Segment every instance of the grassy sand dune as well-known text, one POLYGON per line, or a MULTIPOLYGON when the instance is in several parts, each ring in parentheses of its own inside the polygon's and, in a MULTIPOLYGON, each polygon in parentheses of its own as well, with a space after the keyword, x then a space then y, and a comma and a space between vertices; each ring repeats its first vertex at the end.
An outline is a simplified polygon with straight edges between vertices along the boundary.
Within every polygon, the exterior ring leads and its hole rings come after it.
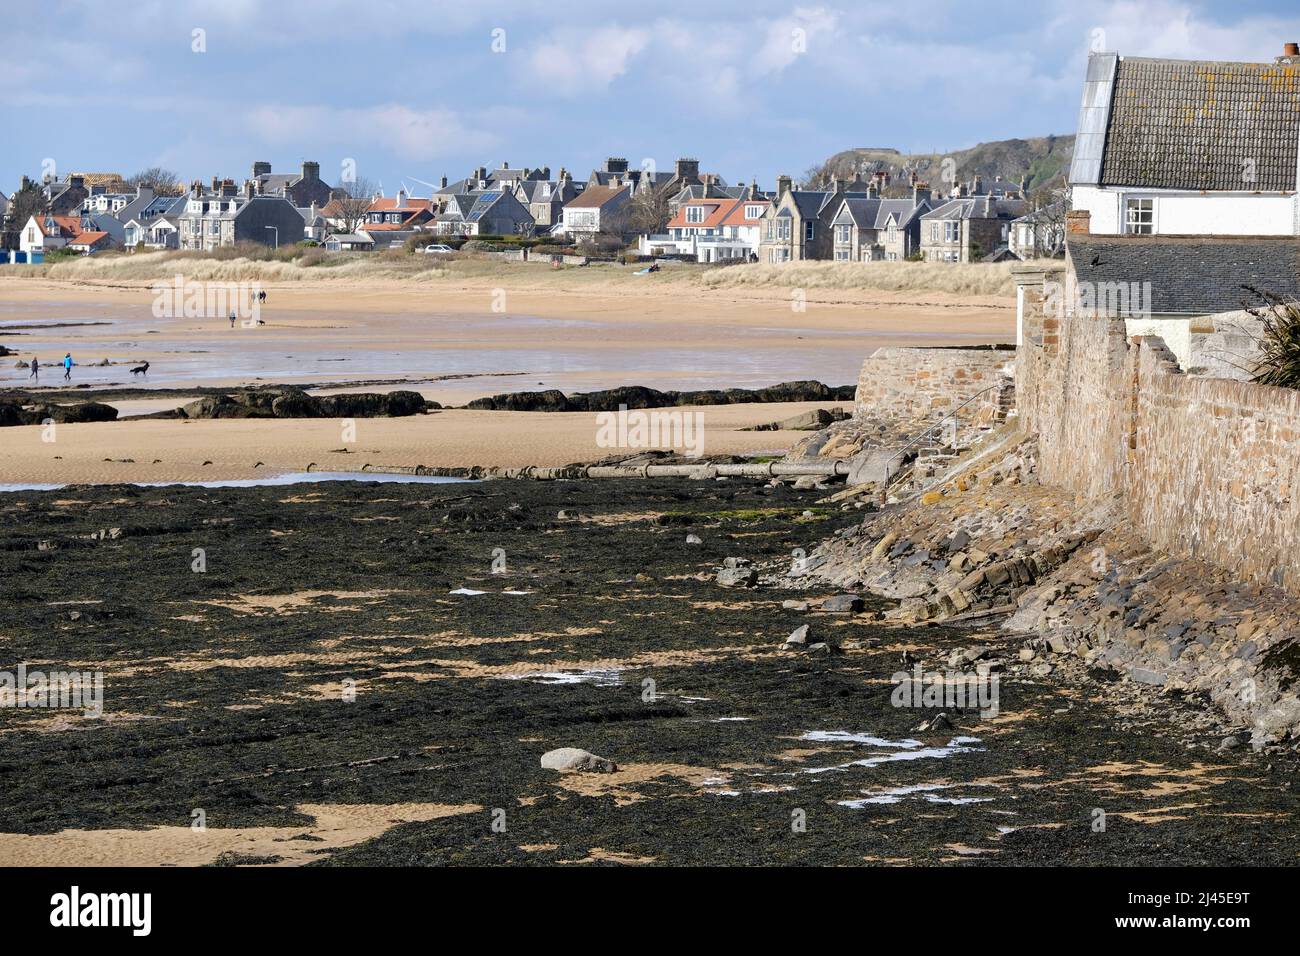
POLYGON ((331 253, 317 249, 266 250, 247 254, 247 250, 220 250, 212 254, 165 252, 102 255, 59 261, 26 271, 24 276, 64 281, 109 283, 169 281, 179 274, 192 281, 297 282, 323 280, 430 283, 523 278, 544 286, 583 286, 611 280, 640 287, 670 285, 681 291, 693 287, 707 290, 784 289, 852 290, 884 292, 989 296, 1008 296, 1015 293, 1009 263, 981 265, 916 262, 750 264, 724 267, 671 265, 653 277, 635 275, 635 267, 607 264, 554 270, 542 263, 512 263, 473 253, 447 259, 396 252, 375 254, 331 253))

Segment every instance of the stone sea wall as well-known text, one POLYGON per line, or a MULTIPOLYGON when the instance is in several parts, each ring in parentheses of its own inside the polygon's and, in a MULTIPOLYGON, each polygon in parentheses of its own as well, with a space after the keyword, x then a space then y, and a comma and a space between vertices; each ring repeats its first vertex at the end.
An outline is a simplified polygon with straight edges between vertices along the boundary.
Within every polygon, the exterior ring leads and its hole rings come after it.
POLYGON ((1156 546, 1178 557, 1211 562, 1246 581, 1300 591, 1300 392, 1185 374, 1159 337, 1126 337, 1122 319, 1049 315, 1038 307, 1025 309, 1022 326, 1024 341, 1017 363, 1017 389, 1023 425, 1040 441, 1039 480, 1087 499, 1116 498, 1131 527, 1156 546))

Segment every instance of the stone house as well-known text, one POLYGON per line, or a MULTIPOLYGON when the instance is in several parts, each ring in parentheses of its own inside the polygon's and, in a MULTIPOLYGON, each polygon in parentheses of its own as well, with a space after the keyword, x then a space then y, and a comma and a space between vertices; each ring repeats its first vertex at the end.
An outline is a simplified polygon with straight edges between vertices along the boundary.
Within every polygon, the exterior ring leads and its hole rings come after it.
POLYGON ((929 191, 918 186, 910 199, 880 199, 873 186, 867 197, 849 196, 842 200, 832 220, 833 240, 833 260, 838 261, 895 261, 905 259, 920 247, 920 217, 932 208, 929 191))
MULTIPOLYGON (((89 190, 82 175, 72 174, 61 181, 53 180, 42 184, 42 195, 46 213, 57 216, 76 215, 89 195, 89 190)), ((23 182, 25 187, 28 180, 24 177, 23 182)))
POLYGON ((179 249, 207 250, 244 241, 270 245, 289 245, 303 240, 305 232, 304 219, 292 202, 284 197, 256 194, 252 181, 246 182, 242 194, 231 180, 218 180, 213 178, 211 190, 205 190, 199 182, 193 182, 183 210, 177 218, 179 249))
POLYGON ((1029 203, 1019 199, 1000 199, 989 194, 948 200, 920 216, 920 251, 924 260, 969 263, 989 259, 996 260, 1006 253, 1010 238, 1011 222, 1026 213, 1029 203))
POLYGON ((270 196, 276 196, 290 200, 295 207, 309 207, 314 203, 322 208, 332 199, 332 188, 320 178, 320 166, 318 162, 304 161, 298 174, 274 174, 270 162, 259 161, 252 164, 252 178, 255 193, 270 196))
POLYGON ((867 188, 864 183, 861 190, 847 191, 843 180, 833 180, 832 190, 800 190, 792 188, 790 176, 778 177, 777 195, 764 216, 758 252, 760 262, 771 263, 808 260, 830 260, 833 256, 833 223, 845 197, 867 198, 867 188))
POLYGON ((576 183, 566 169, 561 167, 558 180, 523 179, 514 185, 513 191, 515 198, 526 207, 538 231, 550 230, 560 222, 563 206, 584 190, 586 184, 576 183))
POLYGON ((1009 239, 1009 249, 1019 260, 1029 260, 1041 257, 1057 257, 1064 252, 1066 201, 1046 205, 1012 221, 1009 239))

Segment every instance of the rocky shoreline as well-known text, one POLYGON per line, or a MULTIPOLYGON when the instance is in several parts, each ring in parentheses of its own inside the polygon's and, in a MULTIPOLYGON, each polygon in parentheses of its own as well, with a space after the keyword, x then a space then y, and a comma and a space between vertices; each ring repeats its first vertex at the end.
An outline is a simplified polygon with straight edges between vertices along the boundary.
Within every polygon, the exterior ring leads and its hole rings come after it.
POLYGON ((1223 714, 1229 747, 1247 740, 1257 749, 1293 746, 1300 735, 1300 703, 1295 682, 1300 673, 1300 611, 1285 590, 1240 583, 1210 564, 1174 559, 1129 533, 1112 502, 1085 502, 1039 484, 1035 479, 1036 445, 1023 439, 1009 450, 905 503, 890 506, 859 527, 844 530, 809 556, 809 573, 838 587, 863 589, 900 601, 888 618, 902 623, 982 621, 1024 638, 1023 659, 1047 664, 1077 657, 1087 668, 1145 685, 1151 692, 1200 698, 1223 714))

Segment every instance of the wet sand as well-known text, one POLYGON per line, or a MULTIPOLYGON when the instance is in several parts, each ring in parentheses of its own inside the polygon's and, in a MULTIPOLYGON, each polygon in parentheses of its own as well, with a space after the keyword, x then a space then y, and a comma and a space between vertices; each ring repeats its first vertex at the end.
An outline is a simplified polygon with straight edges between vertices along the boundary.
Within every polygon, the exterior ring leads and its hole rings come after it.
MULTIPOLYGON (((310 464, 325 470, 357 470, 364 464, 444 467, 558 465, 597 460, 615 453, 634 453, 638 450, 600 447, 600 430, 595 413, 564 413, 448 410, 413 417, 357 419, 351 423, 334 419, 296 419, 153 420, 56 425, 52 433, 40 425, 0 428, 0 484, 23 483, 51 484, 180 481, 254 478, 275 473, 305 471, 310 464)), ((813 408, 852 408, 848 403, 758 403, 653 410, 703 424, 703 455, 739 455, 780 454, 809 433, 801 431, 741 431, 749 426, 780 421, 813 408)))
MULTIPOLYGON (((381 285, 327 281, 269 284, 263 326, 230 328, 225 318, 154 318, 149 284, 86 286, 0 276, 0 342, 20 354, 0 361, 0 387, 26 385, 26 372, 13 366, 33 355, 53 364, 70 350, 77 362, 73 384, 163 387, 350 383, 378 379, 407 384, 442 404, 460 404, 483 395, 544 387, 579 392, 635 383, 663 389, 765 386, 788 380, 815 379, 835 386, 854 383, 863 358, 878 346, 969 344, 1014 341, 1014 303, 1004 298, 808 289, 806 310, 794 311, 789 294, 776 290, 709 290, 677 284, 631 288, 591 280, 551 288, 521 272, 444 284, 397 282, 381 285), (144 360, 151 364, 147 382, 127 371, 144 360)), ((62 385, 62 372, 51 367, 42 373, 42 386, 62 385)))

